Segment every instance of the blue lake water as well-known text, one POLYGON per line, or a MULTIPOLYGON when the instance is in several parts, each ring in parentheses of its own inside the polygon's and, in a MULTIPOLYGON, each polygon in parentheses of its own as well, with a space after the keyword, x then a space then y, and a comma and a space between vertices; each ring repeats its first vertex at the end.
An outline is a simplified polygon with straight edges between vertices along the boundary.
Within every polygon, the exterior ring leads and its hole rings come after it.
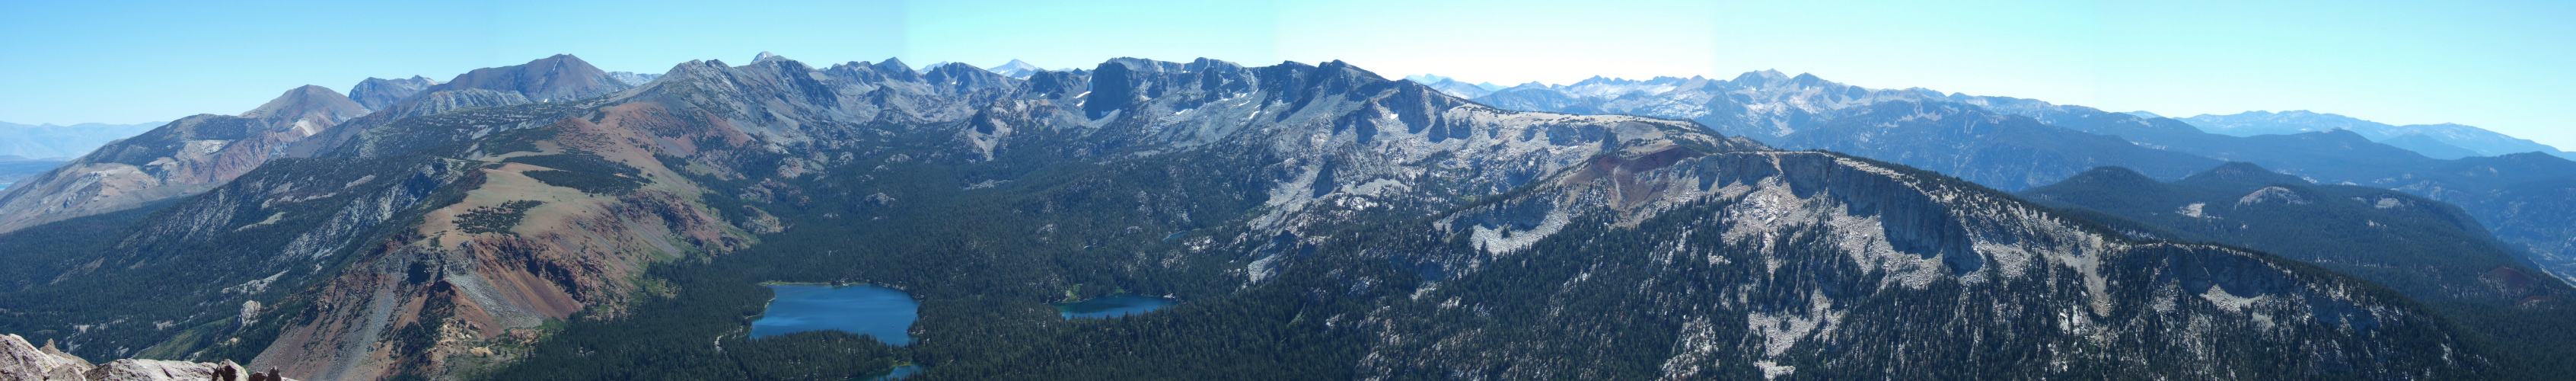
POLYGON ((882 342, 899 346, 908 345, 912 340, 906 331, 918 317, 918 302, 902 291, 877 286, 770 285, 776 295, 763 316, 752 323, 752 337, 764 337, 806 331, 835 330, 871 336, 882 342))
POLYGON ((918 365, 904 365, 891 370, 885 375, 870 379, 873 380, 896 380, 908 377, 918 373, 922 370, 918 365))
POLYGON ((1114 295, 1069 303, 1054 304, 1064 318, 1104 318, 1131 315, 1152 311, 1172 305, 1174 301, 1162 298, 1132 295, 1114 295))

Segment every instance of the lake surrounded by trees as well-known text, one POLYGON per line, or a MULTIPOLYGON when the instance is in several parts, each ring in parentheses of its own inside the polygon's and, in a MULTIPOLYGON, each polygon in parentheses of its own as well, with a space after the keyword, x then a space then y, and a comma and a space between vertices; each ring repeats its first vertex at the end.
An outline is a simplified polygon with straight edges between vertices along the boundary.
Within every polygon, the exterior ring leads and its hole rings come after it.
POLYGON ((1054 304, 1064 318, 1104 318, 1130 315, 1153 311, 1176 303, 1172 300, 1163 298, 1133 295, 1113 295, 1068 303, 1054 304))
POLYGON ((870 336, 884 343, 900 346, 909 344, 912 340, 907 330, 918 317, 919 303, 903 291, 883 287, 859 285, 845 286, 781 284, 769 286, 775 295, 762 317, 752 322, 751 335, 756 338, 808 331, 835 330, 870 336))

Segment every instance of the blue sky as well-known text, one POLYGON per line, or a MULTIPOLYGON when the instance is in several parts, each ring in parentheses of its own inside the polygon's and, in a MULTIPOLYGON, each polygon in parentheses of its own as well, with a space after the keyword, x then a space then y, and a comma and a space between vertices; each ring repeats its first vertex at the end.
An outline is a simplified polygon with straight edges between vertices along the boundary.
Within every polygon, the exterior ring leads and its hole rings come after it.
POLYGON ((50 2, 6 0, 0 7, 0 76, 0 121, 23 123, 136 122, 247 110, 291 87, 315 84, 342 90, 363 78, 423 75, 443 80, 473 68, 507 65, 569 52, 611 71, 659 72, 690 58, 742 63, 761 50, 816 63, 900 58, 915 65, 954 60, 988 67, 1017 57, 1048 68, 1089 67, 1117 55, 1181 61, 1204 56, 1255 65, 1341 59, 1390 77, 1432 72, 1471 81, 1568 83, 1588 77, 1731 76, 1768 68, 1876 88, 1917 87, 2183 116, 2205 113, 2307 109, 2397 124, 2458 122, 2576 150, 2576 51, 2576 1, 2379 2, 2375 1, 1399 1, 858 1, 563 1, 207 2, 151 1, 50 2))

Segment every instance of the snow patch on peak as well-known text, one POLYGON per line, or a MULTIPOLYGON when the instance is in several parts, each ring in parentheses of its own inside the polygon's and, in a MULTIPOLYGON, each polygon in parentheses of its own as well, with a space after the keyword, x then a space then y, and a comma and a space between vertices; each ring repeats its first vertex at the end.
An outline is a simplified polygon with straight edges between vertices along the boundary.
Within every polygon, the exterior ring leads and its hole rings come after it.
POLYGON ((1046 71, 1045 69, 1018 59, 1013 59, 1006 63, 992 67, 987 70, 1010 77, 1026 79, 1038 72, 1046 71))

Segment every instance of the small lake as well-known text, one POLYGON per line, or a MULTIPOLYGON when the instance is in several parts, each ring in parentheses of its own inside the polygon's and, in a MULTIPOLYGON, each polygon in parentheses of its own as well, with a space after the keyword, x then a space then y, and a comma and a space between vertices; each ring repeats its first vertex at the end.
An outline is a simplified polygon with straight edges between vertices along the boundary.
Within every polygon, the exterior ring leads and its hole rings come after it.
POLYGON ((1054 304, 1063 318, 1103 318, 1124 316, 1153 311, 1175 304, 1172 300, 1163 298, 1132 295, 1114 295, 1069 303, 1054 304))
POLYGON ((918 317, 918 303, 905 292, 888 288, 862 285, 836 287, 825 285, 768 285, 776 293, 762 317, 753 322, 751 334, 755 338, 807 331, 834 330, 870 336, 888 344, 902 346, 911 343, 907 330, 918 317))
POLYGON ((923 369, 916 365, 904 365, 891 370, 885 375, 869 379, 872 380, 897 380, 911 376, 918 373, 923 369))

